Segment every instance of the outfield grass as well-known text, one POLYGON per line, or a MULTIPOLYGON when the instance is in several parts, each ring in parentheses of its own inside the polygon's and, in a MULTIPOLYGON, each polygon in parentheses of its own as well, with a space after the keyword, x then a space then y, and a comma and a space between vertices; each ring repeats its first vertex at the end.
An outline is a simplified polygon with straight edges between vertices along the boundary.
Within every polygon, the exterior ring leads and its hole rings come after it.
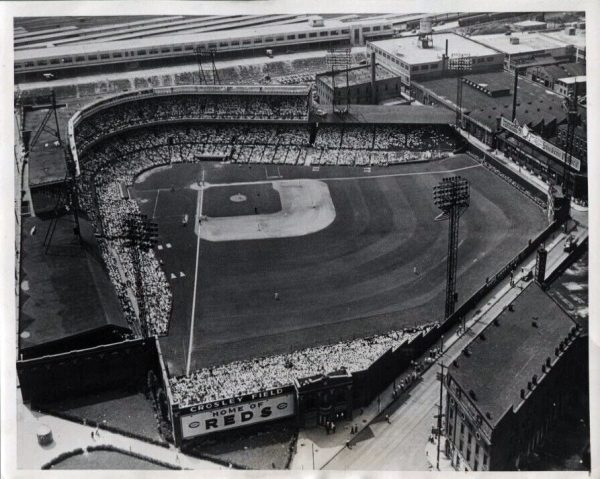
POLYGON ((374 334, 441 319, 444 304, 447 243, 447 223, 433 221, 439 212, 432 203, 432 188, 445 176, 460 174, 471 182, 471 206, 461 219, 458 284, 459 301, 465 300, 491 275, 516 255, 545 225, 545 215, 534 203, 468 157, 461 156, 437 162, 372 169, 370 174, 360 168, 322 167, 317 171, 305 167, 244 166, 210 163, 179 165, 147 177, 136 186, 144 214, 155 215, 160 229, 160 243, 172 245, 157 252, 170 279, 174 297, 174 307, 169 335, 160 341, 171 375, 184 373, 189 340, 194 287, 197 240, 192 228, 183 229, 174 219, 185 213, 194 216, 198 191, 189 186, 203 174, 210 184, 266 180, 276 174, 284 178, 319 178, 327 183, 336 211, 335 221, 324 230, 302 237, 228 242, 200 241, 192 361, 192 369, 239 359, 284 352, 296 348, 374 334), (156 201, 156 189, 174 184, 175 191, 162 192, 156 201), (457 173, 443 172, 469 167, 457 173), (274 292, 279 292, 279 301, 274 300, 274 292))

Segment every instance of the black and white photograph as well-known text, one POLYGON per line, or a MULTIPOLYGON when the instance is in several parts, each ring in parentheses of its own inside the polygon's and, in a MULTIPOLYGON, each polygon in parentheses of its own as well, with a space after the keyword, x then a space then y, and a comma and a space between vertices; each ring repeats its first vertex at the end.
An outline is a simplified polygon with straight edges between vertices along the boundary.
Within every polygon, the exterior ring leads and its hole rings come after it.
POLYGON ((182 470, 195 477, 273 473, 309 477, 411 473, 560 472, 560 477, 598 477, 599 326, 590 317, 590 283, 597 227, 598 166, 588 160, 598 149, 598 10, 592 2, 552 1, 501 5, 489 2, 321 3, 311 2, 8 2, 3 5, 2 179, 2 476, 7 478, 94 471, 110 478, 117 470, 157 475, 182 470))

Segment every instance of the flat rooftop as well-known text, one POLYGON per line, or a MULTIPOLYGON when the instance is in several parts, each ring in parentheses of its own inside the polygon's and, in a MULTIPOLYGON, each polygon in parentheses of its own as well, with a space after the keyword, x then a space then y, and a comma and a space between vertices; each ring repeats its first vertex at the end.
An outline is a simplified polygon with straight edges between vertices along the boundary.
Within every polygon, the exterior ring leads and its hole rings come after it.
POLYGON ((530 20, 523 20, 525 21, 516 22, 512 24, 516 27, 543 27, 547 25, 547 23, 542 21, 530 20))
MULTIPOLYGON (((510 118, 512 113, 512 98, 514 78, 513 74, 504 71, 466 75, 465 78, 471 82, 491 90, 508 90, 508 95, 492 97, 465 82, 463 86, 462 105, 470 117, 489 127, 492 131, 496 129, 496 120, 501 114, 505 117, 510 118)), ((522 80, 518 83, 517 106, 517 118, 519 123, 536 124, 543 120, 547 123, 555 119, 560 123, 567 117, 562 105, 564 97, 550 90, 543 86, 532 82, 522 80)), ((425 81, 413 82, 426 88, 438 96, 445 99, 455 105, 456 100, 456 78, 440 78, 425 81)))
POLYGON ((586 48, 586 39, 585 30, 577 29, 575 35, 570 35, 563 29, 557 31, 551 32, 543 32, 542 35, 549 38, 569 45, 573 45, 579 48, 586 48))
POLYGON ((385 40, 375 41, 370 43, 409 64, 415 64, 432 63, 441 60, 444 53, 446 40, 448 40, 448 52, 449 56, 456 54, 467 54, 478 57, 498 54, 494 50, 455 33, 441 33, 433 35, 433 47, 424 49, 418 46, 418 36, 410 36, 385 40))
MULTIPOLYGON (((359 69, 349 70, 348 80, 350 86, 370 83, 371 67, 372 66, 368 65, 359 69)), ((380 65, 376 65, 376 80, 381 80, 395 77, 396 75, 386 68, 380 65)), ((343 87, 346 85, 346 76, 345 72, 341 72, 335 76, 335 82, 336 88, 343 87)), ((325 74, 319 77, 330 87, 332 83, 330 74, 325 74)))
POLYGON ((503 53, 511 55, 514 54, 526 53, 563 48, 574 43, 567 43, 546 33, 535 32, 531 33, 512 33, 511 35, 499 34, 494 34, 474 36, 473 39, 474 40, 503 53), (513 38, 518 38, 520 42, 516 44, 510 43, 513 38))
POLYGON ((492 323, 469 344, 470 356, 461 355, 457 360, 457 366, 453 363, 449 368, 449 373, 466 393, 472 390, 475 394, 474 404, 492 426, 496 425, 509 410, 521 402, 520 389, 527 389, 527 385, 534 375, 542 379, 542 366, 549 357, 554 364, 556 358, 555 350, 576 324, 541 288, 532 282, 513 303, 513 311, 506 310, 497 317, 498 325, 492 323), (537 326, 532 325, 535 320, 537 326))
POLYGON ((449 110, 441 107, 437 107, 414 105, 354 105, 350 104, 349 112, 346 116, 335 115, 329 111, 326 117, 315 117, 314 120, 320 123, 376 124, 394 124, 417 125, 447 125, 452 124, 455 120, 455 114, 449 110))

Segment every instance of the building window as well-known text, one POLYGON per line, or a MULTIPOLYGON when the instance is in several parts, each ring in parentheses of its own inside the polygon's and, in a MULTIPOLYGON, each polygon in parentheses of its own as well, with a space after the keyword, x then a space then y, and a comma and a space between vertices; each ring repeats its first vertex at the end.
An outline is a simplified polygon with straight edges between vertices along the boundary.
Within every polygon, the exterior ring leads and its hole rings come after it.
POLYGON ((228 43, 226 42, 220 42, 219 45, 219 47, 227 47, 228 45, 228 43))
POLYGON ((52 64, 59 64, 59 59, 55 58, 56 59, 51 59, 50 62, 52 64))
POLYGON ((459 445, 459 449, 461 453, 463 450, 464 444, 463 439, 460 439, 459 445))
POLYGON ((460 433, 463 434, 464 434, 464 428, 465 430, 464 423, 461 423, 460 433))
POLYGON ((349 29, 342 29, 342 34, 349 34, 349 29))
POLYGON ((280 37, 276 37, 276 41, 283 41, 284 39, 284 37, 282 36, 278 36, 280 37))
POLYGON ((438 64, 432 64, 430 67, 431 70, 436 69, 438 68, 438 64))
POLYGON ((484 453, 483 458, 483 464, 484 466, 487 465, 488 458, 487 454, 484 453))
POLYGON ((424 65, 420 68, 423 70, 427 70, 429 69, 429 65, 424 65))
POLYGON ((364 27, 363 29, 363 33, 366 32, 370 32, 370 27, 364 27))
POLYGON ((258 39, 254 39, 254 43, 257 44, 262 43, 262 39, 260 38, 256 38, 258 39))
POLYGON ((391 28, 391 26, 389 25, 384 25, 383 28, 385 30, 390 30, 391 28))
POLYGON ((273 42, 273 38, 266 38, 265 41, 266 43, 273 42))
POLYGON ((374 26, 373 29, 373 31, 380 31, 381 29, 381 27, 379 26, 374 26))
POLYGON ((100 58, 104 60, 104 59, 108 59, 110 57, 109 54, 102 54, 101 53, 100 58))
POLYGON ((336 30, 332 31, 331 30, 330 35, 337 35, 340 33, 336 30))
POLYGON ((138 56, 146 55, 146 50, 138 50, 137 53, 138 56))
POLYGON ((186 50, 184 51, 189 51, 194 49, 193 45, 185 45, 184 49, 186 50))
POLYGON ((209 43, 208 46, 209 49, 216 49, 217 47, 218 46, 214 43, 209 43))
POLYGON ((309 34, 309 38, 314 38, 318 35, 317 34, 316 32, 312 32, 310 33, 309 34))
POLYGON ((161 53, 169 53, 171 51, 170 48, 162 48, 161 51, 161 53))
POLYGON ((81 56, 77 56, 75 60, 77 62, 85 61, 85 57, 81 56))
POLYGON ((413 66, 412 69, 413 71, 417 71, 419 70, 419 66, 417 65, 418 66, 413 66))
MULTIPOLYGON (((88 60, 97 60, 97 55, 89 55, 88 58, 88 60)), ((145 55, 145 50, 144 53, 145 55)))
POLYGON ((303 39, 306 38, 306 34, 304 33, 300 34, 298 36, 299 39, 303 39))
POLYGON ((468 436, 468 444, 470 444, 472 440, 472 435, 469 431, 468 436))
POLYGON ((149 54, 158 54, 158 50, 156 49, 151 49, 150 51, 149 49, 149 54))
POLYGON ((251 41, 249 40, 243 40, 243 45, 250 45, 251 43, 251 41))
POLYGON ((296 39, 296 36, 294 35, 288 35, 287 38, 287 40, 292 40, 296 39))
POLYGON ((468 449, 467 450, 466 458, 467 462, 470 461, 471 455, 471 451, 472 450, 468 449))
POLYGON ((231 44, 233 46, 239 46, 239 41, 232 41, 231 44))
POLYGON ((487 62, 491 62, 493 61, 493 57, 487 57, 486 60, 487 62))
POLYGON ((123 55, 119 52, 115 52, 114 54, 113 52, 113 58, 121 58, 122 56, 123 55))
POLYGON ((319 36, 322 37, 328 36, 327 35, 328 32, 324 31, 321 31, 320 33, 319 31, 319 36))
POLYGON ((175 52, 180 52, 182 51, 182 47, 180 46, 176 47, 174 47, 173 50, 175 52))
POLYGON ((478 462, 476 459, 474 462, 474 466, 473 470, 476 471, 478 470, 478 462))
POLYGON ((479 453, 480 448, 479 444, 476 444, 475 449, 475 454, 476 456, 480 454, 479 453))

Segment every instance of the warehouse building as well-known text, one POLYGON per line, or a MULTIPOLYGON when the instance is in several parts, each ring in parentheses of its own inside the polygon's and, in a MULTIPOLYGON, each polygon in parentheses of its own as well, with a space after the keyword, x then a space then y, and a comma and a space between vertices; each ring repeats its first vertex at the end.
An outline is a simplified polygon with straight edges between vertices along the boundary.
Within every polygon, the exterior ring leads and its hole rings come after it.
POLYGON ((428 36, 421 34, 417 35, 370 42, 367 43, 367 51, 374 54, 377 63, 387 68, 399 76, 405 89, 409 89, 412 82, 444 77, 453 76, 454 72, 449 69, 449 60, 459 55, 469 55, 472 60, 472 72, 478 72, 501 71, 504 58, 503 54, 491 48, 454 33, 433 33, 428 36))
MULTIPOLYGON (((566 125, 567 117, 564 97, 549 91, 541 85, 523 80, 519 81, 514 123, 512 119, 514 83, 514 74, 507 72, 466 74, 462 81, 461 109, 462 113, 462 127, 490 148, 500 150, 510 159, 547 182, 562 184, 567 164, 569 188, 576 200, 587 201, 587 157, 579 156, 574 151, 572 156, 567 156, 563 145, 557 140, 561 125, 566 125)), ((426 105, 441 105, 454 111, 458 109, 456 97, 457 87, 455 78, 439 78, 412 83, 411 96, 426 105)), ((579 122, 585 123, 585 109, 580 109, 579 122)), ((585 146, 578 151, 588 151, 585 146)))
POLYGON ((316 91, 321 105, 332 105, 335 93, 335 104, 347 103, 356 104, 376 104, 381 101, 400 96, 401 88, 401 81, 398 75, 381 65, 376 65, 375 72, 370 65, 353 68, 348 70, 348 76, 344 70, 333 75, 329 72, 316 75, 316 91), (335 90, 333 86, 332 75, 335 79, 335 90))

